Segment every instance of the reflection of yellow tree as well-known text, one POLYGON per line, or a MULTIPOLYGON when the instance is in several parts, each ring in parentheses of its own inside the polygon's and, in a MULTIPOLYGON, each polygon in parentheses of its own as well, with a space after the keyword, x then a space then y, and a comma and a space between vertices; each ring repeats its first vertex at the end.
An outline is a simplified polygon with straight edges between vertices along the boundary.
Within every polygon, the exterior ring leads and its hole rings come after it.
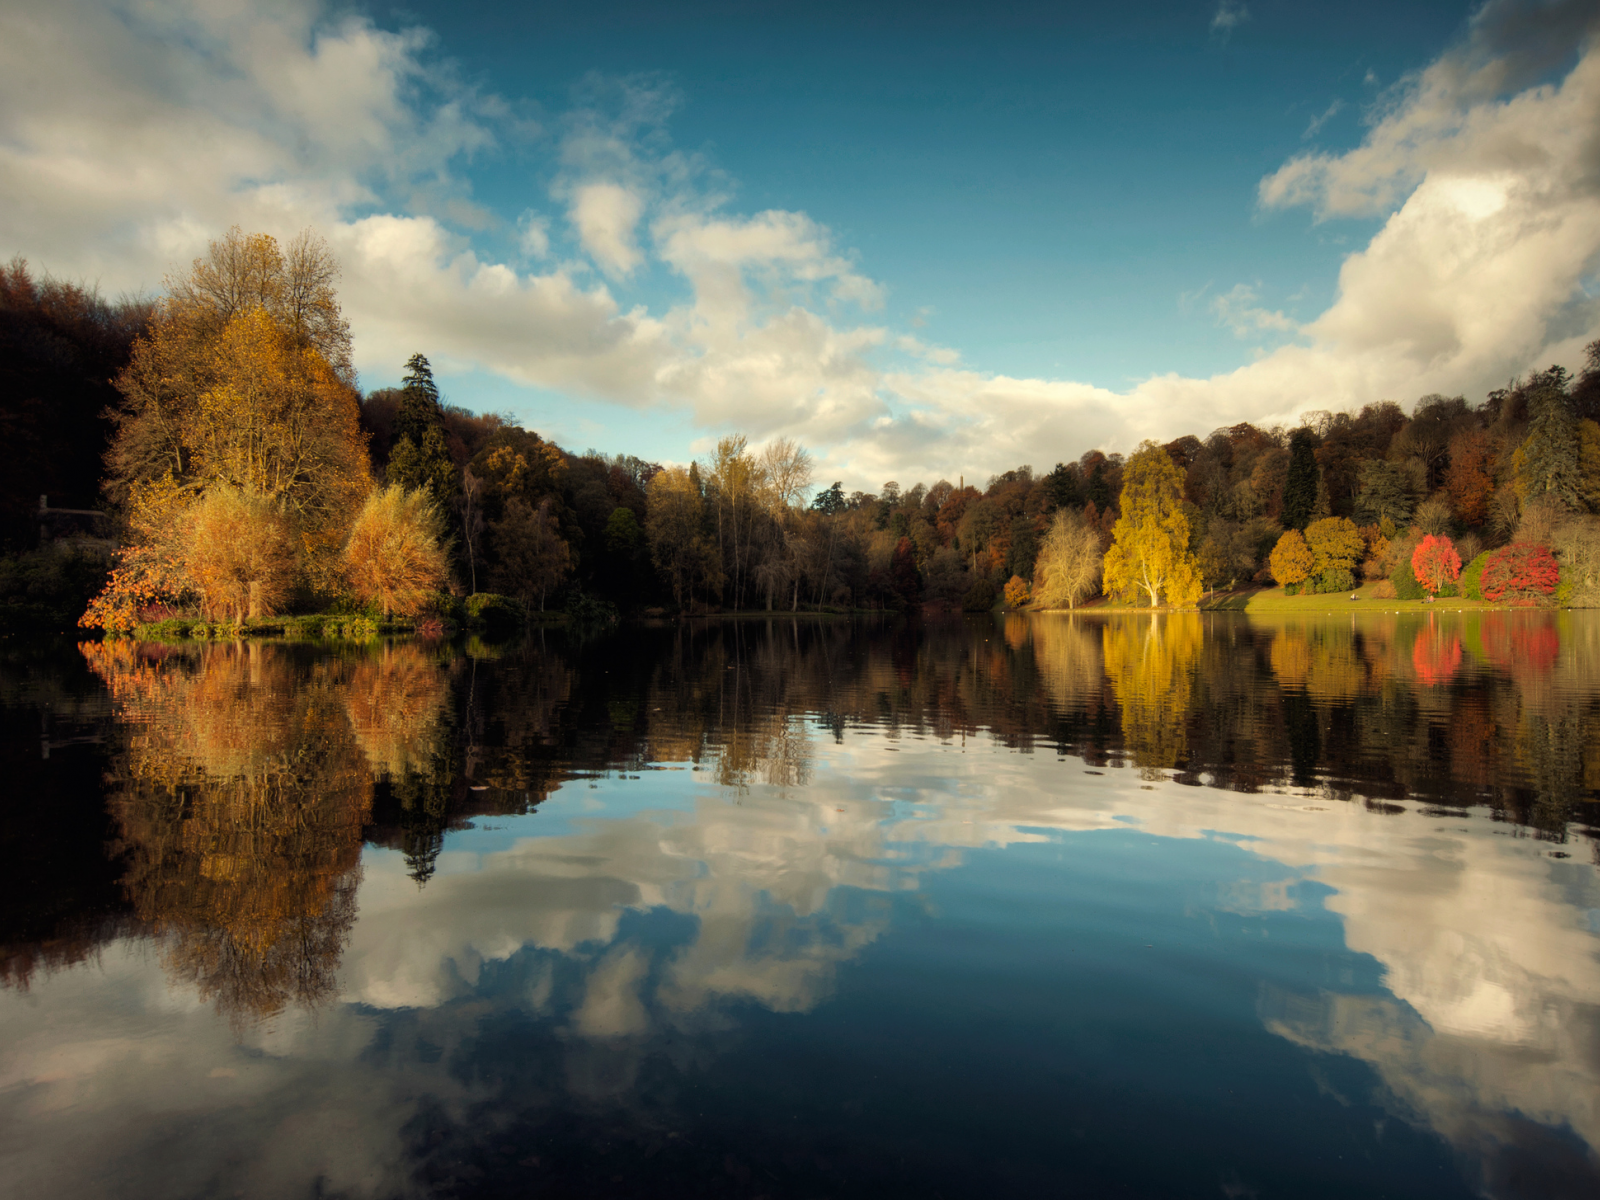
POLYGON ((1144 777, 1159 777, 1160 769, 1176 767, 1187 751, 1186 724, 1193 688, 1194 670, 1200 655, 1203 633, 1199 614, 1177 613, 1164 617, 1114 619, 1104 629, 1104 668, 1121 711, 1124 739, 1144 777))
POLYGON ((448 677, 436 660, 416 643, 388 644, 355 663, 342 690, 354 735, 375 774, 395 778, 432 770, 431 753, 435 747, 448 694, 448 677))
POLYGON ((169 940, 167 967, 238 1022, 275 1013, 291 1002, 315 1003, 331 996, 340 955, 354 919, 362 830, 370 814, 373 777, 347 717, 346 686, 328 669, 298 674, 291 659, 274 646, 214 646, 153 661, 123 646, 85 646, 85 654, 112 694, 123 735, 112 773, 112 808, 130 865, 123 882, 140 918, 169 940))
POLYGON ((1029 623, 1036 660, 1045 691, 1058 709, 1069 711, 1093 708, 1101 695, 1104 679, 1102 636, 1098 627, 1073 616, 1039 616, 1029 623))
POLYGON ((1313 699, 1329 703, 1347 702, 1356 699, 1367 685, 1367 669, 1356 644, 1353 631, 1344 624, 1316 624, 1310 628, 1286 627, 1277 631, 1269 653, 1269 661, 1280 687, 1303 688, 1313 699))

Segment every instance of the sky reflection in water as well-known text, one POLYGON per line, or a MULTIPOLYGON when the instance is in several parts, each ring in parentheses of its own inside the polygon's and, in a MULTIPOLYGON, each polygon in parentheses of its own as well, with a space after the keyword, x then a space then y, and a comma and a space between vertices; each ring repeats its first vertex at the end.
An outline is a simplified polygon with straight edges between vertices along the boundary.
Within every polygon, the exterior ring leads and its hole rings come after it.
POLYGON ((492 1195, 523 1190, 629 1195, 922 1194, 1588 1196, 1600 1185, 1600 896, 1591 831, 1600 757, 1600 622, 1580 613, 1261 623, 1234 616, 990 619, 924 626, 757 622, 627 632, 584 642, 545 635, 510 647, 87 646, 72 660, 13 658, 0 681, 11 797, 0 1016, 0 1191, 21 1195, 492 1195))

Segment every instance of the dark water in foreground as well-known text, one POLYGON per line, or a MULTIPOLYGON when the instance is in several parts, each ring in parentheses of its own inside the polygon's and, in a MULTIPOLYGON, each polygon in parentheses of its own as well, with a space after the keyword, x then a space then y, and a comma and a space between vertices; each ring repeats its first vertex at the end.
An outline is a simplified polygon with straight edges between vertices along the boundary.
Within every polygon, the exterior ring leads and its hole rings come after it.
POLYGON ((1600 1194, 1600 812, 1600 617, 1531 613, 1259 623, 1237 614, 981 620, 924 625, 733 621, 491 645, 92 647, 10 651, 0 662, 0 1194, 22 1197, 577 1196, 1593 1197, 1600 1194))

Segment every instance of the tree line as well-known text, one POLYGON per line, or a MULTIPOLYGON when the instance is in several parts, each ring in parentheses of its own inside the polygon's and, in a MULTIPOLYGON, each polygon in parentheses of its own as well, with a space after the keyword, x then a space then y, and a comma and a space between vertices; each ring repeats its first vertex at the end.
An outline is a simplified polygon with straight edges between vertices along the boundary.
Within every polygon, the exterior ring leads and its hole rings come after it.
POLYGON ((1242 424, 1121 454, 1095 449, 1041 474, 1024 465, 972 486, 963 479, 847 493, 839 481, 817 489, 810 453, 787 438, 756 448, 742 435, 725 436, 703 460, 680 466, 560 447, 507 417, 447 404, 422 353, 410 357, 401 386, 360 393, 336 290, 338 263, 311 230, 287 243, 233 229, 153 300, 104 301, 90 290, 32 276, 19 260, 0 273, 0 305, 8 426, 0 493, 0 535, 11 554, 0 571, 0 604, 57 570, 65 552, 27 560, 34 489, 104 506, 120 523, 114 558, 99 568, 84 623, 116 630, 185 610, 228 624, 285 611, 357 605, 391 618, 448 608, 450 595, 506 594, 529 610, 609 604, 628 611, 764 610, 1069 607, 1103 595, 1144 606, 1191 604, 1207 589, 1278 583, 1296 590, 1342 591, 1372 579, 1399 595, 1450 592, 1580 602, 1600 585, 1600 341, 1576 378, 1557 366, 1509 383, 1478 402, 1430 394, 1406 410, 1388 401, 1348 413, 1312 413, 1293 430, 1242 424))

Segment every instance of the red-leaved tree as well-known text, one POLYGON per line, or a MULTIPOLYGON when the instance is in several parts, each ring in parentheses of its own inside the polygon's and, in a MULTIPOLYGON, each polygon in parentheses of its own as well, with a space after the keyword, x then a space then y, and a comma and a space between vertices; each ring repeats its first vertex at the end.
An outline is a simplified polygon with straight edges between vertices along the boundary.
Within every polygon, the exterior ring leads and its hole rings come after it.
POLYGON ((1446 584, 1453 583, 1458 579, 1462 565, 1460 557, 1450 537, 1428 534, 1414 549, 1411 562, 1414 578, 1432 595, 1436 595, 1446 584))
POLYGON ((1525 542, 1515 542, 1489 555, 1484 567, 1481 585, 1484 598, 1494 602, 1503 600, 1523 604, 1539 603, 1554 594, 1559 580, 1559 568, 1550 550, 1546 546, 1525 542))

